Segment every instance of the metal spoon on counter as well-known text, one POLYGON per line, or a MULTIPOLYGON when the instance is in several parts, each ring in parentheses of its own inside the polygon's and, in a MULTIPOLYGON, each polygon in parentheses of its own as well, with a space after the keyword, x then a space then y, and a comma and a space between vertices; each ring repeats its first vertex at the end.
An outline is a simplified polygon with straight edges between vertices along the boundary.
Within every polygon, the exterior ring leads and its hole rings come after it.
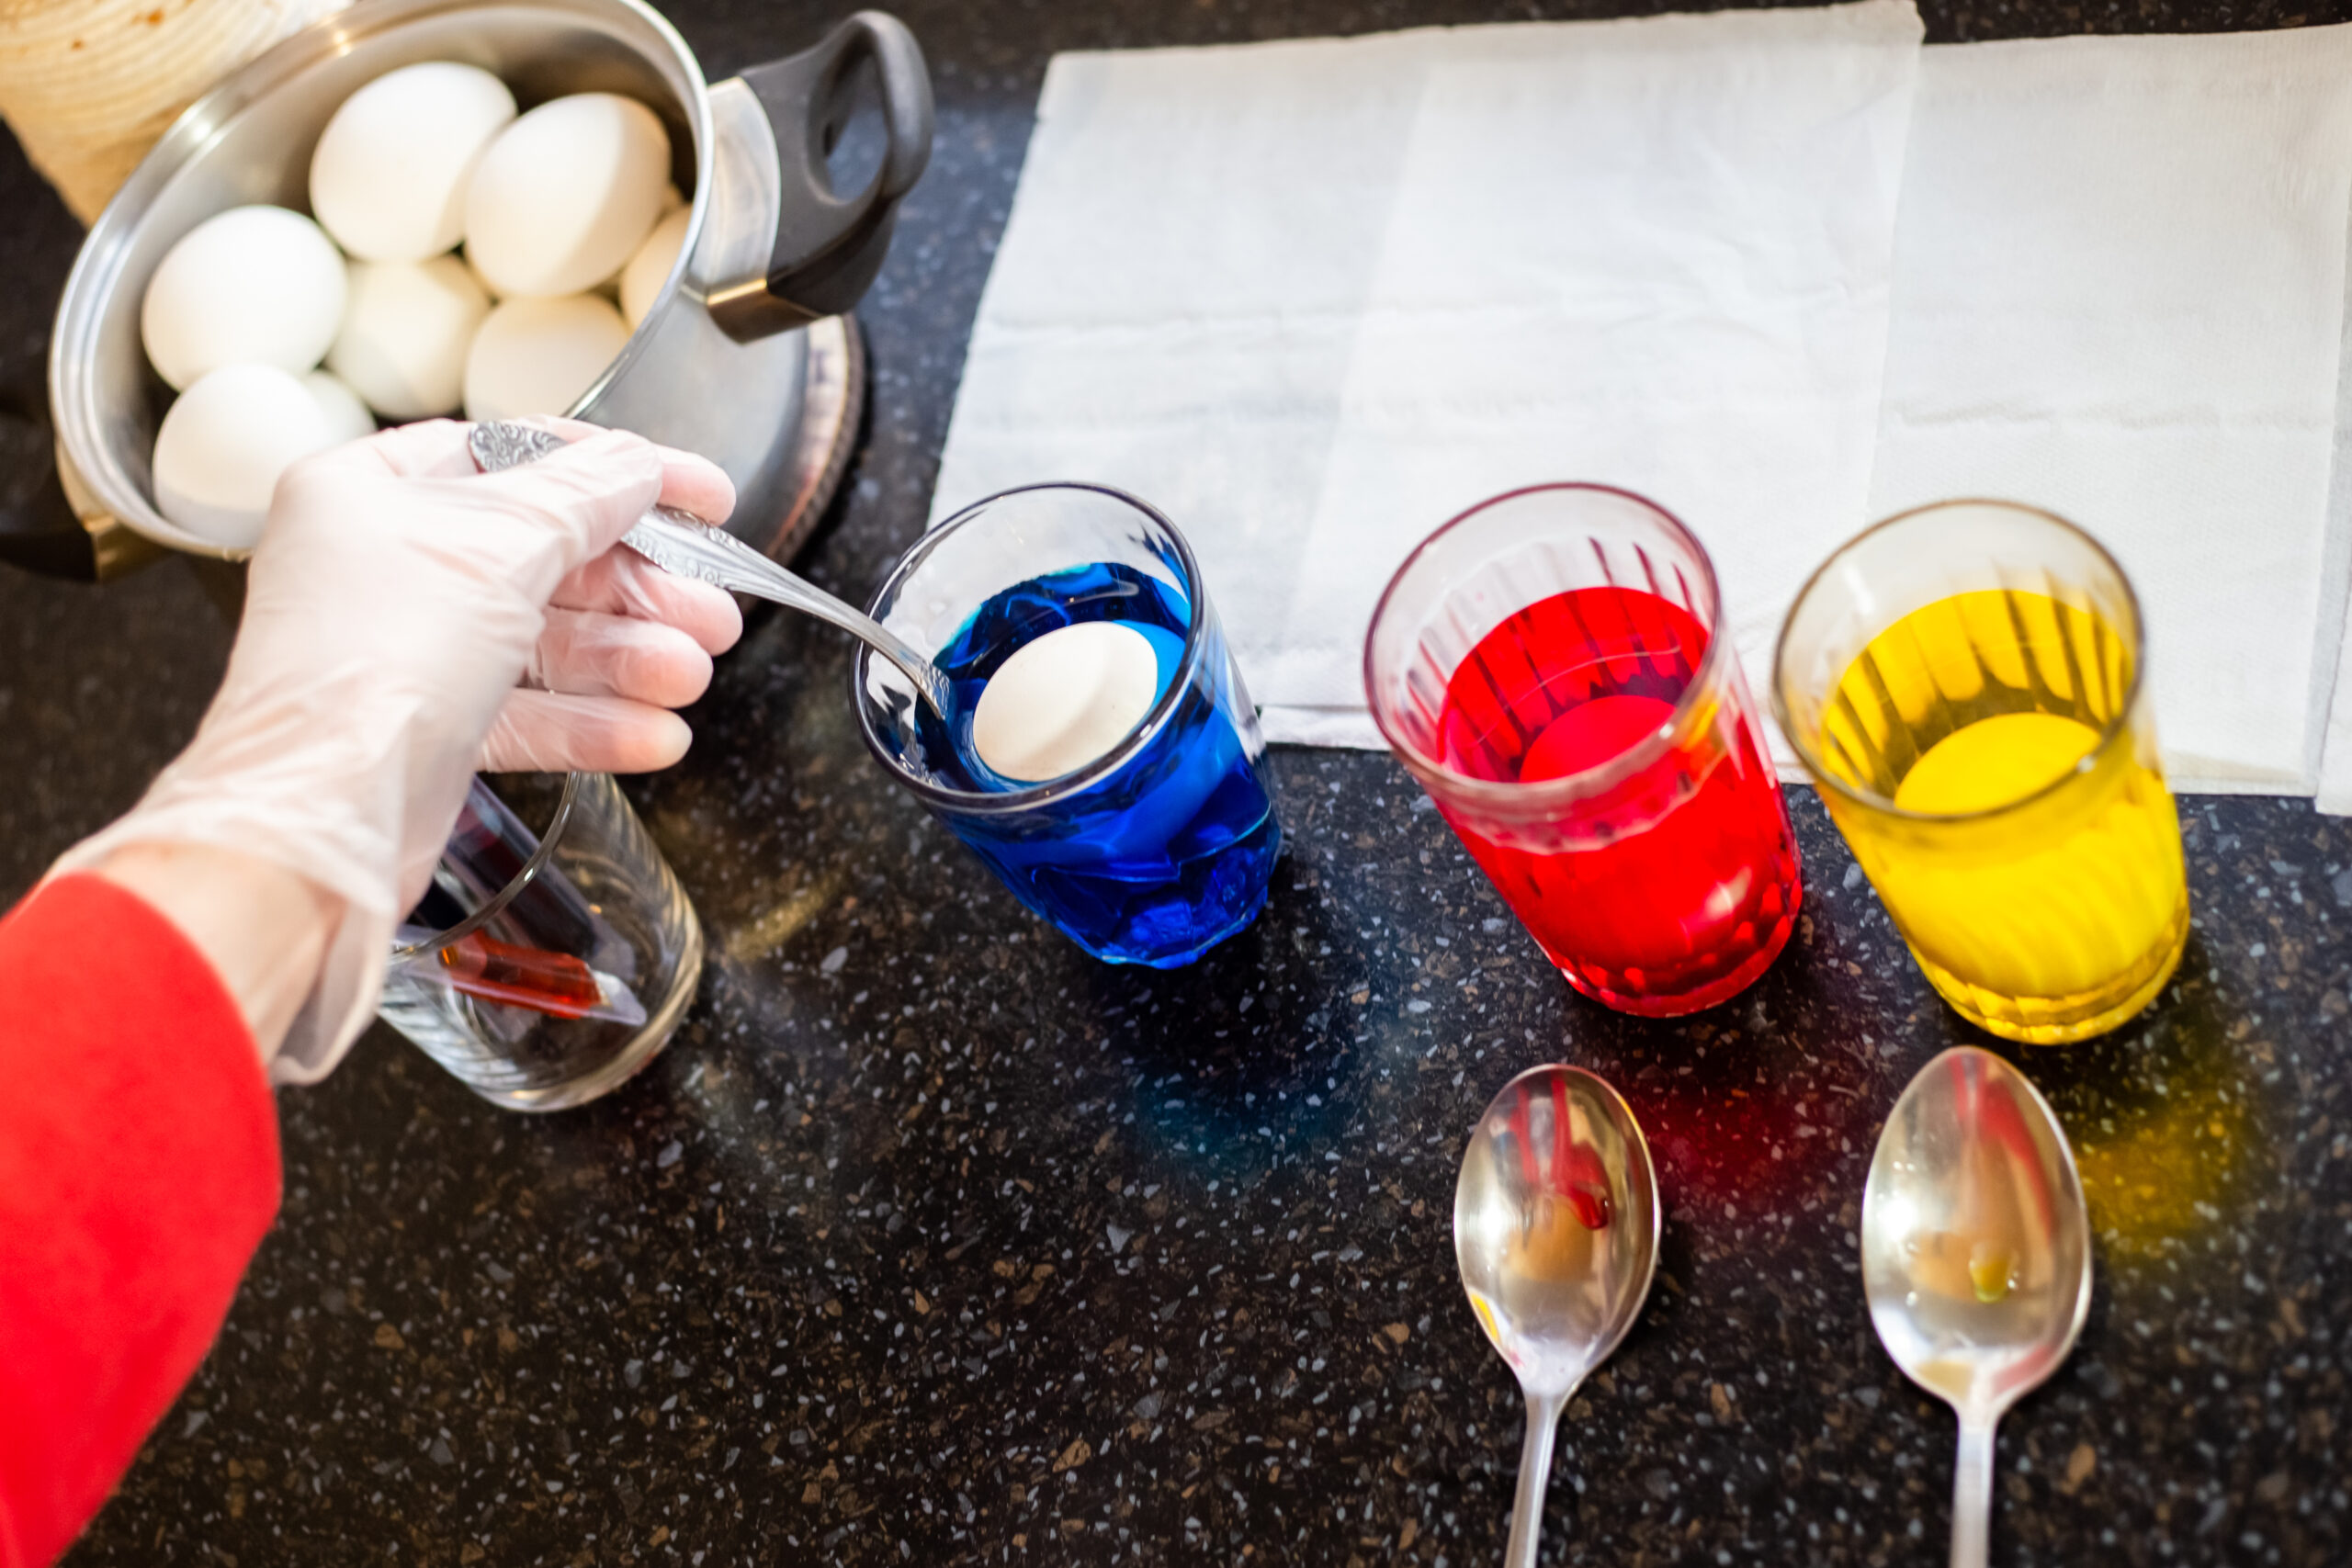
MULTIPOLYGON (((657 506, 626 534, 622 541, 662 570, 800 610, 858 637, 905 675, 934 714, 944 717, 949 695, 948 681, 919 650, 865 615, 738 540, 724 529, 709 525, 673 508, 657 506)), ((515 421, 477 423, 468 440, 474 461, 485 473, 501 471, 548 455, 566 445, 561 436, 515 421)))
POLYGON ((2046 1379, 2071 1352, 2086 1319, 2093 1287, 2088 1218, 2071 1148, 2050 1107, 2025 1077, 1996 1055, 1973 1046, 1944 1051, 1923 1068, 1898 1100, 1879 1140, 1864 1190, 1860 1242, 1864 1284, 1874 1326, 1893 1360, 1914 1382, 1955 1406, 1960 1421, 1950 1561, 1953 1568, 1983 1568, 1987 1557, 1997 1422, 2014 1401, 2046 1379))
POLYGON ((1516 1375, 1527 1398, 1527 1425, 1506 1561, 1508 1568, 1532 1568, 1536 1556, 1558 1417, 1586 1377, 1612 1353, 1640 1313, 1655 1272, 1662 1220, 1647 1144, 1628 1106, 1606 1081, 1580 1068, 1547 1064, 1514 1077, 1486 1109, 1465 1151, 1457 1184, 1453 1224, 1457 1262, 1470 1303, 1487 1334, 1516 1375))

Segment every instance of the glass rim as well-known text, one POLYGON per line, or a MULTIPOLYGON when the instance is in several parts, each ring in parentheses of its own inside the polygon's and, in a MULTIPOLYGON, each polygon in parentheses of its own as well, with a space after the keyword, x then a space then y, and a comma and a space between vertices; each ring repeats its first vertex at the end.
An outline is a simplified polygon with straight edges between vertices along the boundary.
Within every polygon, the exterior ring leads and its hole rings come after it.
POLYGON ((1591 481, 1555 481, 1519 487, 1477 502, 1439 526, 1414 547, 1383 589, 1367 629, 1362 668, 1367 701, 1374 722, 1394 752, 1417 774, 1437 777, 1451 793, 1491 806, 1523 810, 1532 805, 1565 804, 1613 786, 1655 764, 1686 736, 1704 696, 1719 685, 1728 641, 1724 598, 1710 552, 1679 516, 1651 499, 1626 488, 1591 481), (1376 634, 1404 581, 1442 538, 1485 512, 1524 498, 1565 491, 1629 500, 1647 512, 1693 557, 1712 604, 1707 619, 1707 645, 1684 691, 1678 695, 1668 718, 1630 746, 1582 771, 1532 783, 1482 779, 1457 770, 1419 750, 1390 721, 1376 682, 1374 666, 1376 634))
POLYGON ((2126 733, 2143 692, 2147 664, 2144 619, 2134 584, 2109 550, 2091 533, 2059 513, 2031 503, 1992 497, 1962 496, 1925 502, 1883 517, 1837 546, 1815 568, 1793 597, 1775 639, 1769 698, 1773 718, 1818 790, 1826 789, 1860 807, 1895 820, 1924 825, 1949 826, 1988 820, 2037 805, 2093 771, 2126 733), (1965 812, 1930 813, 1902 807, 1875 791, 1853 786, 1828 771, 1817 750, 1791 725, 1783 677, 1790 635, 1799 609, 1823 582, 1829 570, 1874 536, 1930 513, 1966 507, 1987 507, 2036 518, 2081 542, 2115 576, 2131 614, 2132 670, 2120 704, 2083 756, 2055 777, 2012 799, 1965 812))
POLYGON ((853 704, 866 749, 886 770, 926 805, 964 816, 1008 815, 1055 805, 1108 778, 1146 748, 1166 726, 1204 661, 1211 611, 1196 558, 1187 539, 1164 513, 1130 492, 1102 482, 1048 479, 1008 489, 977 500, 927 530, 902 553, 867 603, 867 614, 879 622, 883 603, 955 532, 976 524, 986 510, 1012 498, 1041 491, 1084 491, 1105 497, 1148 516, 1174 542, 1180 573, 1192 610, 1176 673, 1142 717, 1113 749, 1071 773, 1008 791, 967 791, 935 784, 913 775, 877 736, 866 694, 866 676, 876 656, 869 646, 860 643, 852 663, 853 704))
POLYGON ((421 954, 450 946, 475 933, 507 907, 538 875, 550 860, 571 814, 584 774, 577 771, 567 773, 560 796, 545 829, 540 833, 537 846, 518 872, 478 909, 454 925, 428 938, 391 948, 388 964, 397 965, 421 954))

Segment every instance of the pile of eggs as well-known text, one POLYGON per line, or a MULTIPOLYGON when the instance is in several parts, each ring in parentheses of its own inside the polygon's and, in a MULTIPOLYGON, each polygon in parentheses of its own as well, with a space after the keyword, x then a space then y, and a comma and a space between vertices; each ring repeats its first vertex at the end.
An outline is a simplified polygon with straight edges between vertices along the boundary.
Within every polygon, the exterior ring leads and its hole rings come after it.
POLYGON ((249 547, 257 537, 277 477, 300 457, 391 423, 458 412, 478 421, 564 412, 594 384, 654 302, 684 241, 690 213, 670 181, 671 147, 660 118, 636 99, 599 92, 560 97, 523 113, 500 78, 473 65, 429 62, 391 71, 352 94, 324 128, 310 166, 311 217, 274 206, 240 207, 213 216, 180 239, 159 264, 142 300, 141 334, 148 359, 177 395, 161 423, 153 455, 156 506, 174 525, 226 547, 249 547))

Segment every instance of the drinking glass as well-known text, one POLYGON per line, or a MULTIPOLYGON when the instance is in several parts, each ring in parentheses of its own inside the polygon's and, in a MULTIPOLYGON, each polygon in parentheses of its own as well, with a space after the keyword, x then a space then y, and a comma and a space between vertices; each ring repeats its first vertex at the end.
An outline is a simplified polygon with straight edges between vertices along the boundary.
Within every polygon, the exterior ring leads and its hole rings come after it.
POLYGON ((1168 968, 1184 964, 1250 923, 1262 908, 1281 840, 1261 732, 1188 545, 1170 522, 1143 502, 1105 487, 1057 483, 1015 490, 979 502, 933 528, 902 558, 876 595, 870 614, 933 660, 954 686, 947 722, 938 720, 893 666, 861 649, 854 674, 854 696, 868 748, 888 771, 989 865, 1023 903, 1099 959, 1168 968), (1118 747, 1061 778, 1005 789, 982 781, 970 763, 970 716, 985 682, 1018 647, 1064 625, 1108 618, 1142 630, 1162 660, 1163 690, 1118 747))
POLYGON ((1835 552, 1802 591, 1781 632, 1771 687, 1776 716, 1928 980, 1964 1017, 1996 1035, 2025 1043, 2057 1043, 2104 1032, 2141 1010, 2173 974, 2187 942, 2188 909, 2177 816, 2161 771, 2146 689, 2141 611, 2127 578, 2104 547, 2067 521, 2035 508, 1991 501, 1951 501, 1882 521, 1835 552))
POLYGON ((1372 716, 1505 900, 1573 987, 1619 1010, 1647 1016, 1679 1016, 1726 1000, 1759 976, 1785 944, 1803 895, 1792 834, 1724 623, 1714 571, 1701 544, 1668 513, 1634 493, 1594 484, 1555 484, 1514 491, 1471 509, 1423 541, 1394 576, 1374 614, 1363 661, 1372 716))
POLYGON ((496 789, 477 777, 424 898, 398 932, 379 1008, 381 1016, 480 1096, 513 1110, 550 1111, 575 1106, 606 1093, 646 1065, 667 1043, 695 993, 703 961, 703 936, 696 916, 673 874, 611 774, 508 775, 496 789))

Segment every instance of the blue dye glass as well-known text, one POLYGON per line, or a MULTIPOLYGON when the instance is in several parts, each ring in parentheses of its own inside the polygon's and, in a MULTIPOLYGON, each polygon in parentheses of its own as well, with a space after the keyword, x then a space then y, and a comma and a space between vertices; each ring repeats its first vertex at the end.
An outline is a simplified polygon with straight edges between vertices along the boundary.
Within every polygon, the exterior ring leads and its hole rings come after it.
MULTIPOLYGON (((868 738, 880 756, 917 784, 923 801, 1032 909, 1101 959, 1168 968, 1185 964, 1250 922, 1261 909, 1282 840, 1253 708, 1240 685, 1212 609, 1200 599, 1201 637, 1187 645, 1196 607, 1175 583, 1131 565, 1105 562, 1048 572, 989 595, 933 656, 955 690, 944 722, 911 702, 891 714, 861 701, 868 738), (985 682, 1018 648, 1057 628, 1089 620, 1120 620, 1145 635, 1159 659, 1160 697, 1135 736, 1093 770, 1039 785, 998 778, 978 762, 970 744, 971 718, 985 682)), ((1154 552, 1183 580, 1186 564, 1155 545, 1154 552)))

